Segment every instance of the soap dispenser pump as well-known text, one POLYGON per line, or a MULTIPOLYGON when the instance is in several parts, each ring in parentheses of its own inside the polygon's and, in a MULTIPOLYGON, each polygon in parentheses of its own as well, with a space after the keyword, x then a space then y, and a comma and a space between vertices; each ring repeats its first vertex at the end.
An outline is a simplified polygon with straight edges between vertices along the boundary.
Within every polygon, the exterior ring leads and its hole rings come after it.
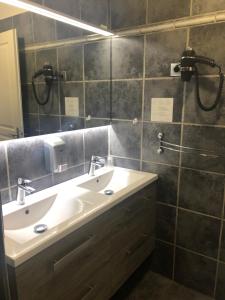
POLYGON ((65 143, 61 138, 57 137, 54 137, 49 139, 44 142, 44 146, 45 160, 46 168, 49 172, 54 173, 59 173, 64 171, 67 170, 66 156, 65 149, 66 151, 65 143))

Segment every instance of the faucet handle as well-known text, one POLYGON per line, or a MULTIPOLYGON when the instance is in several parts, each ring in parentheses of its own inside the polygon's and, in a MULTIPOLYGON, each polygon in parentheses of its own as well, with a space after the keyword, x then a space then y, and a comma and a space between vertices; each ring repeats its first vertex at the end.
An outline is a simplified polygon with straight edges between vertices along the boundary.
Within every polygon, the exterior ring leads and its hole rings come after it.
POLYGON ((18 185, 22 185, 26 186, 26 185, 31 183, 32 181, 28 179, 20 178, 18 178, 18 185))

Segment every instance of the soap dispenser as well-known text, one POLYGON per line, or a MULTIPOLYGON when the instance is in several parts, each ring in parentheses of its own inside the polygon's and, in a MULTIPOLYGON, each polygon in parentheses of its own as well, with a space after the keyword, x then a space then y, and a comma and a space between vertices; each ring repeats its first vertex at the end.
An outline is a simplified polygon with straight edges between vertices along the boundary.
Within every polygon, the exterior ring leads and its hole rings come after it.
POLYGON ((66 155, 66 147, 65 143, 61 138, 57 137, 54 137, 49 139, 44 142, 44 148, 45 160, 46 168, 49 172, 54 173, 59 173, 64 171, 67 170, 66 155))

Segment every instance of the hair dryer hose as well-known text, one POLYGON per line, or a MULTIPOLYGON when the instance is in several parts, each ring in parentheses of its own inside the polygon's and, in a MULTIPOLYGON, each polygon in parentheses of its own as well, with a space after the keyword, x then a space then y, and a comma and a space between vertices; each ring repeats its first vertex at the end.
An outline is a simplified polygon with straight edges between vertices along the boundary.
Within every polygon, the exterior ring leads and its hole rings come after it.
POLYGON ((196 86, 196 94, 197 102, 200 108, 205 111, 211 111, 215 109, 219 103, 221 99, 223 89, 224 79, 224 75, 221 71, 221 68, 217 65, 216 65, 219 69, 219 86, 218 91, 215 102, 210 106, 208 107, 204 105, 203 104, 201 100, 199 88, 199 75, 197 67, 195 65, 196 86))
POLYGON ((52 87, 52 82, 48 83, 47 86, 47 95, 44 101, 42 102, 39 98, 37 94, 36 88, 34 80, 34 78, 32 78, 32 86, 34 94, 35 99, 38 104, 43 106, 47 104, 49 101, 51 91, 52 87))

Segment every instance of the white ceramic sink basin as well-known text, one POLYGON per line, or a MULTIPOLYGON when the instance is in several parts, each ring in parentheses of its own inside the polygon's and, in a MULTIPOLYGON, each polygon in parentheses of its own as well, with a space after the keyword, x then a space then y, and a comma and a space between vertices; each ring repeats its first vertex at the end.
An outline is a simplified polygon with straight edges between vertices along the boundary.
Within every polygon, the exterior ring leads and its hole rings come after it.
POLYGON ((8 214, 4 218, 4 223, 5 235, 16 242, 22 244, 32 240, 40 235, 35 231, 35 227, 42 224, 46 226, 46 231, 49 231, 55 228, 64 222, 69 220, 86 212, 90 209, 91 204, 85 199, 85 195, 84 193, 77 197, 73 194, 66 197, 64 197, 63 193, 58 193, 42 199, 40 201, 27 204, 26 206, 17 207, 17 209, 8 214))
POLYGON ((103 168, 96 171, 96 176, 91 177, 87 174, 60 184, 26 197, 25 200, 25 205, 21 206, 14 201, 3 206, 3 215, 5 234, 5 246, 8 263, 14 266, 17 266, 70 233, 92 220, 129 196, 157 179, 157 175, 149 173, 140 172, 121 168, 114 167, 112 168, 103 168), (46 225, 47 229, 40 234, 35 231, 36 225, 46 225), (112 190, 113 194, 109 196, 104 194, 105 190, 112 190))
POLYGON ((142 179, 145 176, 144 173, 138 172, 130 172, 130 170, 119 168, 115 168, 104 174, 97 176, 94 177, 79 185, 78 186, 98 193, 105 194, 106 191, 112 191, 113 195, 122 190, 128 187, 142 179))

